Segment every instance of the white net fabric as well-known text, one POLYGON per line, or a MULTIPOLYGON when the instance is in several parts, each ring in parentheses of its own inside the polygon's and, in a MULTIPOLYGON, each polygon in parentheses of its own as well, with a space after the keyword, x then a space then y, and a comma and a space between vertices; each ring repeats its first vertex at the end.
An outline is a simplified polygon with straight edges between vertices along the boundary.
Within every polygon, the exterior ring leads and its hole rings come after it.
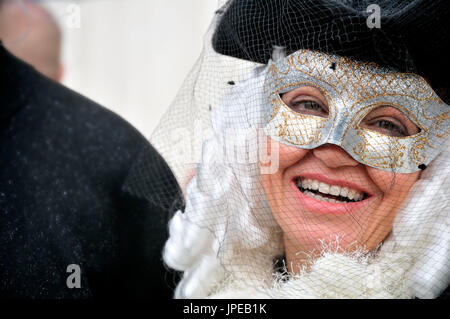
MULTIPOLYGON (((174 296, 181 298, 436 298, 447 288, 450 280, 449 218, 450 156, 448 106, 442 101, 446 99, 445 81, 433 76, 435 67, 422 61, 415 48, 394 30, 408 30, 409 21, 423 21, 420 9, 428 5, 430 15, 448 12, 424 1, 379 4, 385 14, 379 33, 374 37, 366 29, 368 1, 222 1, 206 37, 204 50, 150 141, 167 161, 184 191, 185 207, 173 216, 169 224, 170 236, 164 251, 164 259, 169 267, 184 272, 174 296), (311 63, 320 57, 330 62, 330 68, 318 73, 304 71, 318 66, 311 63), (401 38, 394 48, 367 53, 369 47, 377 48, 401 38), (433 91, 422 76, 432 83, 433 91), (282 70, 283 60, 289 67, 282 70), (427 88, 419 92, 416 87, 427 88)), ((449 38, 448 27, 439 35, 449 38)), ((432 51, 439 46, 433 38, 432 51)))

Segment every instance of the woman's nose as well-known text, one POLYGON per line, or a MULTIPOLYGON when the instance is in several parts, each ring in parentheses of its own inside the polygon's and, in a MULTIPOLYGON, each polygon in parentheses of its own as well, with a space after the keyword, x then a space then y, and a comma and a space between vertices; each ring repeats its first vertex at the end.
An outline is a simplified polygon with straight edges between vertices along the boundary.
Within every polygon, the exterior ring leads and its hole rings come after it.
POLYGON ((321 160, 324 164, 331 168, 336 168, 344 166, 357 166, 359 163, 352 158, 345 150, 340 147, 336 145, 330 144, 326 144, 312 150, 314 156, 321 160))

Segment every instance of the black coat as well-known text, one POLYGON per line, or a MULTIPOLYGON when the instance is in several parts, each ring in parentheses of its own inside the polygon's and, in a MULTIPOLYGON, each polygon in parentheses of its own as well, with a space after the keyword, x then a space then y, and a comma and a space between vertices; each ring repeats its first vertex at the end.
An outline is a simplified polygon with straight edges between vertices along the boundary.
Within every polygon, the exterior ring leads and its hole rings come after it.
POLYGON ((175 179, 165 162, 140 133, 120 117, 87 99, 37 73, 33 68, 9 54, 0 43, 0 297, 36 298, 171 297, 174 275, 167 272, 162 261, 161 252, 167 236, 167 221, 180 198, 180 192, 175 179), (69 275, 66 268, 71 264, 79 265, 81 272, 81 288, 68 288, 66 281, 69 275), (162 180, 166 182, 163 196, 154 191, 162 180))

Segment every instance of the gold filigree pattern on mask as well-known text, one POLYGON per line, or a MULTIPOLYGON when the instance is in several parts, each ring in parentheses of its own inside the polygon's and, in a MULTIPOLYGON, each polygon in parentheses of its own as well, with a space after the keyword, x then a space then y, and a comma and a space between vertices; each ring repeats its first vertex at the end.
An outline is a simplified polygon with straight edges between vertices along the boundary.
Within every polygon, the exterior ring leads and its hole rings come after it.
POLYGON ((380 168, 390 169, 394 169, 402 167, 404 163, 403 157, 404 157, 405 146, 398 143, 398 141, 391 137, 388 137, 373 131, 368 134, 358 131, 358 135, 362 138, 363 142, 359 142, 353 149, 354 153, 358 155, 361 161, 366 164, 380 168), (387 144, 385 141, 386 139, 390 141, 387 144), (379 151, 381 147, 382 151, 379 151))
MULTIPOLYGON (((275 86, 279 86, 283 84, 283 78, 289 71, 289 69, 284 72, 282 72, 275 66, 277 65, 271 64, 269 68, 268 73, 272 75, 272 79, 273 83, 275 86)), ((265 81, 267 81, 268 77, 266 77, 265 81)), ((266 87, 266 82, 264 85, 265 89, 266 87)), ((266 91, 265 91, 266 93, 268 92, 266 91)))
POLYGON ((275 117, 279 110, 282 103, 281 103, 279 99, 274 99, 276 98, 272 99, 271 98, 270 105, 271 103, 271 108, 267 110, 265 114, 265 118, 266 122, 272 121, 274 117, 275 117))
POLYGON ((413 144, 412 145, 410 151, 410 157, 413 162, 417 165, 419 165, 425 162, 426 162, 427 157, 426 152, 427 146, 431 148, 433 148, 434 147, 429 144, 429 137, 427 136, 424 136, 417 138, 413 144))
POLYGON ((288 110, 284 110, 280 113, 284 121, 277 126, 278 132, 278 136, 283 140, 289 141, 291 144, 299 146, 304 146, 308 145, 312 143, 318 143, 322 138, 322 133, 320 129, 324 127, 326 120, 321 118, 307 116, 303 116, 300 114, 292 114, 292 111, 288 110))
POLYGON ((437 131, 436 136, 440 138, 446 138, 450 133, 450 126, 447 126, 447 130, 442 133, 437 133, 441 130, 441 126, 446 126, 441 124, 446 123, 450 121, 449 111, 433 116, 428 116, 424 113, 426 113, 427 105, 428 103, 432 102, 436 102, 440 104, 444 104, 443 103, 440 99, 433 99, 426 103, 422 109, 422 113, 423 117, 429 120, 431 120, 435 122, 434 129, 437 131))

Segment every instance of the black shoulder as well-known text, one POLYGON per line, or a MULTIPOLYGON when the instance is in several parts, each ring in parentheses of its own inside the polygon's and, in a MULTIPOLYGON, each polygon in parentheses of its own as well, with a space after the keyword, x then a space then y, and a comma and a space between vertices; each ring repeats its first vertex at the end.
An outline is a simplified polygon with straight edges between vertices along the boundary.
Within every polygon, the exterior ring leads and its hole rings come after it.
POLYGON ((20 144, 27 148, 39 149, 41 154, 46 153, 54 160, 60 164, 64 162, 69 163, 74 162, 81 170, 92 171, 92 176, 113 177, 114 175, 123 180, 134 162, 142 151, 149 143, 141 133, 123 118, 102 106, 64 86, 44 77, 39 77, 35 84, 34 89, 27 99, 26 103, 11 121, 11 134, 21 139, 20 144))
POLYGON ((129 194, 139 198, 144 199, 153 205, 162 209, 170 215, 180 209, 184 210, 184 201, 181 189, 176 179, 168 165, 159 153, 149 144, 143 149, 134 163, 124 183, 122 190, 129 194))
POLYGON ((56 117, 53 123, 57 127, 63 125, 69 128, 66 132, 76 131, 92 142, 98 141, 105 142, 104 138, 108 137, 108 143, 121 143, 128 146, 132 139, 142 142, 146 140, 133 126, 120 116, 112 111, 83 96, 64 86, 49 79, 42 77, 36 86, 34 93, 29 100, 29 104, 37 108, 36 112, 43 112, 47 120, 51 120, 52 116, 56 117))

